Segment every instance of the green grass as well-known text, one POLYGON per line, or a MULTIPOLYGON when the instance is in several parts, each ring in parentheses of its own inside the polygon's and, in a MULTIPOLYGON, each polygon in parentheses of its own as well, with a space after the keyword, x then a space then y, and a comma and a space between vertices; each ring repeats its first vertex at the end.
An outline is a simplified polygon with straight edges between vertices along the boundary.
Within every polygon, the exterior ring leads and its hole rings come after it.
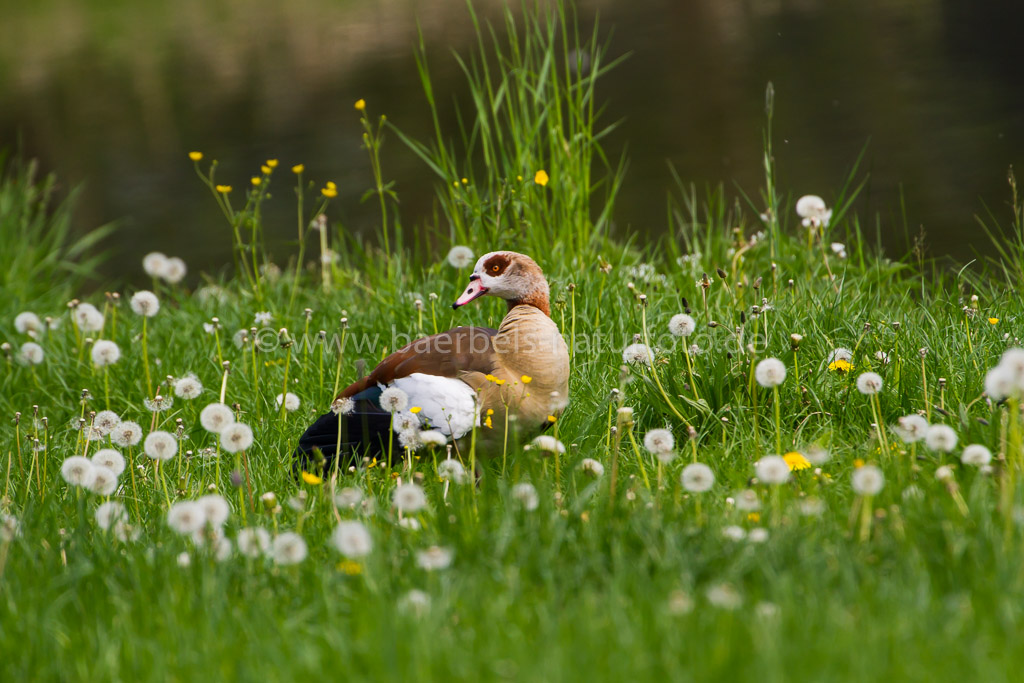
MULTIPOLYGON (((149 371, 163 396, 172 393, 164 377, 195 373, 207 389, 155 416, 148 411, 141 323, 122 297, 85 296, 107 313, 102 333, 79 334, 69 317, 66 295, 13 294, 0 300, 0 334, 13 346, 0 372, 2 511, 21 520, 20 534, 0 546, 0 670, 5 680, 292 680, 305 676, 381 679, 526 680, 1013 680, 1024 658, 1018 635, 1024 623, 1024 542, 1019 431, 1008 410, 983 397, 985 373, 1017 339, 1024 307, 1007 269, 946 271, 916 259, 889 260, 872 248, 849 210, 811 240, 775 184, 757 201, 686 190, 670 206, 671 232, 657 244, 615 242, 606 235, 616 173, 591 181, 573 155, 556 161, 552 139, 569 131, 589 151, 586 173, 601 159, 598 118, 569 80, 557 78, 562 120, 518 90, 516 121, 506 117, 479 61, 466 68, 475 93, 462 143, 413 144, 439 175, 438 248, 405 248, 385 168, 371 181, 391 250, 354 242, 341 225, 309 232, 308 221, 331 202, 302 174, 297 227, 304 252, 317 260, 326 245, 338 259, 309 268, 268 268, 258 216, 271 186, 295 182, 286 160, 248 193, 235 178, 223 239, 236 239, 238 274, 195 289, 153 283, 163 308, 146 326, 149 371), (572 340, 571 404, 555 427, 568 452, 556 461, 511 441, 509 474, 501 477, 499 460, 483 460, 481 483, 443 489, 431 453, 420 451, 413 469, 362 468, 321 484, 296 483, 289 458, 302 429, 330 404, 338 371, 343 386, 393 348, 395 335, 423 335, 458 324, 497 324, 505 304, 486 298, 453 314, 449 307, 469 275, 444 263, 445 249, 458 239, 475 249, 520 248, 539 260, 552 285, 553 317, 572 340), (67 486, 58 472, 64 458, 89 450, 72 423, 108 405, 104 377, 90 362, 89 345, 98 338, 115 340, 123 354, 109 373, 109 406, 124 419, 182 434, 181 451, 160 477, 138 447, 124 451, 137 471, 122 475, 118 493, 141 536, 125 543, 98 529, 93 514, 102 498, 67 486), (234 555, 223 562, 168 528, 163 480, 175 500, 196 498, 216 485, 232 504, 227 537, 247 525, 302 533, 310 555, 296 566, 234 555), (854 386, 860 371, 880 372, 883 425, 916 411, 955 428, 961 445, 983 443, 998 456, 991 474, 959 464, 958 456, 905 447, 890 431, 891 453, 878 448, 870 403, 854 386), (255 503, 231 482, 236 460, 200 456, 218 442, 198 424, 198 412, 220 394, 224 361, 231 362, 224 399, 256 433, 246 461, 255 503), (778 413, 784 451, 826 447, 832 458, 775 488, 752 482, 755 459, 774 452, 778 413), (343 562, 328 540, 339 518, 362 518, 372 534, 374 550, 357 564, 343 562), (46 360, 31 368, 12 360, 27 337, 14 331, 13 316, 28 307, 61 323, 37 336, 46 360), (390 500, 398 478, 420 480, 430 501, 417 532, 400 526, 390 500), (860 532, 862 502, 850 487, 858 460, 879 465, 887 476, 864 539, 860 532), (691 384, 683 348, 666 330, 685 297, 698 323, 691 384), (749 381, 753 363, 776 356, 790 369, 776 399, 749 381), (644 433, 662 426, 674 431, 679 457, 662 468, 642 447, 644 433), (710 492, 690 496, 678 476, 695 455, 717 476, 710 492), (622 349, 639 334, 659 349, 655 370, 623 366, 622 349), (372 516, 334 508, 332 488, 357 487, 377 502, 372 516), (260 310, 274 314, 257 349, 230 341, 260 310), (454 551, 451 567, 430 573, 417 566, 416 553, 434 544, 454 551), (483 229, 513 189, 517 198, 517 231, 483 229), (526 511, 510 490, 524 480, 536 485, 541 505, 526 511), (827 369, 835 347, 853 349, 855 368, 844 375, 827 369), (757 518, 737 509, 730 498, 750 487, 762 505, 757 518), (779 206, 769 238, 750 244, 766 205, 779 206), (298 412, 283 415, 273 401, 285 385, 303 400, 298 412), (766 542, 728 540, 724 528, 767 529, 766 542), (734 610, 714 605, 708 596, 726 585, 739 600, 734 610), (935 471, 951 464, 966 513, 935 471), (578 469, 584 457, 602 461, 606 474, 593 480, 578 469), (473 179, 460 189, 448 177, 462 157, 473 179), (344 351, 302 340, 340 337, 346 317, 344 351), (407 596, 414 588, 430 596, 427 609, 410 609, 407 596), (537 115, 552 123, 540 138, 529 137, 537 115), (274 491, 281 509, 268 512, 259 497, 274 491), (633 424, 615 415, 621 405, 634 408, 633 424), (541 167, 551 175, 546 187, 532 182, 541 167), (833 254, 832 241, 846 242, 848 258, 833 254), (216 337, 203 329, 215 316, 222 326, 216 337), (820 515, 803 514, 811 499, 820 501, 820 515), (804 336, 794 353, 791 334, 804 336)), ((520 39, 537 42, 501 68, 507 92, 540 80, 544 63, 565 73, 566 44, 600 54, 590 41, 578 47, 566 16, 530 10, 520 39)), ((390 128, 362 111, 372 155, 390 128)), ((29 192, 8 178, 0 197, 29 192)), ((852 193, 840 190, 828 202, 842 208, 852 193)))

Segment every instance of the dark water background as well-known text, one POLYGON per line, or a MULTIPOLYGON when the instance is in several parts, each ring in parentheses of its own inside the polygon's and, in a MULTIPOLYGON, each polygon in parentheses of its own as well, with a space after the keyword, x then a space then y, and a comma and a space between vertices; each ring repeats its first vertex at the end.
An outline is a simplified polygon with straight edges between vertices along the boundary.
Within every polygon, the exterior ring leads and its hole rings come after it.
MULTIPOLYGON (((765 84, 775 82, 777 159, 782 190, 833 197, 861 149, 868 144, 863 171, 871 177, 856 209, 871 225, 880 216, 883 244, 897 256, 923 228, 931 254, 967 259, 988 247, 973 218, 986 206, 1008 219, 1007 169, 1012 163, 1024 173, 1024 1, 1010 0, 607 0, 580 5, 584 25, 598 16, 613 55, 631 54, 603 83, 604 122, 624 120, 606 147, 615 156, 625 148, 631 162, 615 215, 617 233, 658 234, 666 229, 665 197, 672 184, 668 161, 687 182, 736 184, 754 195, 762 182, 761 136, 765 84), (901 192, 906 204, 907 229, 900 215, 901 192)), ((230 260, 230 235, 210 197, 196 179, 185 153, 195 148, 221 160, 220 176, 240 189, 265 158, 280 158, 283 167, 302 162, 314 178, 338 182, 341 200, 335 214, 351 230, 371 230, 377 213, 358 201, 371 179, 352 102, 359 98, 413 135, 428 136, 429 119, 411 55, 420 22, 443 104, 466 95, 451 49, 467 55, 476 40, 462 0, 288 0, 0 0, 0 143, 15 146, 58 173, 65 186, 85 183, 75 220, 80 229, 123 218, 110 273, 137 277, 141 255, 156 248, 186 258, 192 270, 217 270, 230 260)), ((430 209, 434 181, 418 160, 392 136, 385 151, 385 174, 396 181, 407 229, 423 224, 430 209)), ((278 184, 268 226, 271 237, 283 244, 294 231, 289 190, 278 184)), ((491 1, 477 3, 485 16, 499 7, 491 1)), ((444 106, 454 133, 451 103, 444 106)))

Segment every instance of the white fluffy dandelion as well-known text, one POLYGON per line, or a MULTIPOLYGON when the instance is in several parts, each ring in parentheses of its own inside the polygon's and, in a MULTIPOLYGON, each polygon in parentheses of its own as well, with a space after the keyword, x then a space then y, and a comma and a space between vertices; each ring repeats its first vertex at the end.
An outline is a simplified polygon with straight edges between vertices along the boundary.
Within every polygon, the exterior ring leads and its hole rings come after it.
POLYGON ((854 470, 851 476, 851 486, 855 493, 862 496, 874 496, 880 492, 884 485, 885 479, 882 470, 876 466, 872 465, 865 465, 854 470))
POLYGON ((987 465, 991 462, 993 456, 990 450, 985 446, 978 444, 972 444, 965 447, 960 458, 963 464, 979 467, 987 465))
POLYGON ((141 441, 143 432, 141 426, 137 423, 133 421, 122 421, 110 432, 110 437, 112 442, 119 447, 126 448, 137 445, 141 441))
POLYGON ((71 456, 63 461, 61 468, 61 475, 68 484, 74 486, 88 488, 91 484, 95 475, 95 468, 92 462, 83 456, 71 456))
POLYGON ((595 459, 589 458, 585 458, 580 465, 580 469, 589 476, 596 479, 604 475, 604 467, 602 463, 595 459))
POLYGON ((398 605, 400 610, 419 616, 423 614, 430 608, 431 598, 426 592, 416 589, 412 589, 398 600, 398 605))
POLYGON ((370 533, 365 525, 357 521, 342 521, 337 526, 332 534, 331 541, 334 547, 344 556, 351 559, 362 558, 371 552, 373 545, 370 533))
POLYGON ((215 494, 211 494, 200 497, 196 502, 203 510, 207 523, 214 527, 220 527, 225 524, 230 514, 230 507, 226 499, 222 496, 215 494))
POLYGON ((140 290, 133 295, 130 300, 130 306, 133 312, 140 316, 149 317, 153 317, 159 312, 160 304, 158 299, 155 294, 147 290, 140 290))
POLYGON ((880 392, 883 386, 883 379, 879 374, 872 372, 866 372, 859 375, 856 382, 856 385, 859 392, 865 395, 874 395, 880 392))
POLYGON ((758 384, 765 388, 772 388, 781 385, 785 380, 787 375, 787 371, 786 367, 782 361, 776 358, 769 358, 761 361, 755 366, 755 378, 758 384))
POLYGON ((159 430, 152 432, 146 436, 143 446, 144 451, 146 455, 155 460, 162 461, 166 461, 171 459, 177 455, 178 449, 178 442, 176 437, 172 433, 159 430))
POLYGON ((456 245, 451 248, 447 256, 447 262, 453 267, 457 269, 463 269, 474 265, 474 252, 468 246, 456 245))
POLYGON ((427 499, 424 490, 418 485, 411 483, 407 483, 396 487, 393 493, 392 500, 395 507, 400 511, 404 513, 416 513, 423 509, 427 504, 427 499))
POLYGON ((756 527, 751 529, 748 535, 748 540, 752 543, 763 543, 768 540, 769 536, 767 529, 760 527, 756 527))
POLYGON ((97 332, 103 329, 104 323, 104 316, 96 307, 88 303, 80 303, 75 308, 72 315, 74 321, 76 325, 81 332, 97 332))
POLYGON ((177 397, 190 400, 197 398, 203 391, 203 386, 199 379, 194 374, 190 373, 185 376, 177 379, 174 383, 174 392, 177 397))
POLYGON ((723 583, 719 583, 711 586, 707 589, 706 594, 707 600, 711 605, 720 609, 731 610, 738 609, 743 603, 742 597, 736 589, 731 584, 723 583))
POLYGON ((289 565, 301 563, 306 557, 308 553, 307 545, 303 538, 298 534, 293 532, 283 532, 273 539, 272 543, 271 554, 275 563, 282 565, 289 565))
POLYGON ((929 426, 925 436, 925 445, 931 450, 948 453, 954 450, 958 441, 958 437, 955 431, 951 427, 941 424, 929 426))
POLYGON ((379 403, 382 409, 391 413, 396 413, 405 410, 408 405, 408 395, 402 390, 394 385, 383 390, 379 398, 379 403))
POLYGON ((790 475, 790 470, 788 465, 783 457, 776 455, 768 455, 755 462, 755 469, 758 477, 761 482, 771 485, 778 485, 786 483, 789 479, 790 475))
POLYGON ((440 447, 447 444, 447 437, 439 430, 426 430, 419 433, 419 438, 422 445, 430 447, 440 447))
POLYGON ((923 417, 915 414, 911 414, 898 418, 897 423, 894 430, 901 440, 908 444, 920 441, 925 438, 930 426, 927 420, 923 417))
POLYGON ((254 314, 254 322, 256 325, 265 326, 269 325, 273 321, 273 316, 270 312, 266 311, 261 311, 254 314))
POLYGON ((96 414, 93 420, 93 427, 104 435, 108 435, 120 424, 121 420, 119 416, 114 412, 110 410, 103 410, 96 414))
POLYGON ((347 415, 352 413, 355 408, 355 403, 350 397, 339 397, 334 400, 331 405, 331 411, 336 415, 347 415))
POLYGON ((645 434, 644 443, 646 449, 657 456, 668 453, 672 453, 674 446, 674 438, 670 430, 666 429, 652 429, 645 434))
POLYGON ((284 394, 278 394, 275 399, 276 407, 280 408, 283 402, 286 412, 293 412, 300 407, 301 402, 298 396, 290 391, 284 394))
POLYGON ((465 467, 457 460, 449 458, 438 464, 437 471, 438 476, 441 480, 448 481, 457 484, 463 484, 467 479, 467 473, 465 467))
POLYGON ((702 463, 691 463, 682 469, 681 478, 681 482, 684 489, 693 493, 704 493, 711 489, 715 481, 715 476, 711 468, 702 463))
POLYGON ((103 530, 108 530, 119 522, 127 522, 128 518, 128 514, 126 509, 122 503, 115 501, 108 501, 98 506, 94 514, 98 526, 103 530))
POLYGON ((814 195, 804 195, 797 200, 796 207, 796 212, 802 219, 802 224, 806 227, 828 226, 833 212, 827 206, 825 202, 820 196, 814 195))
POLYGON ((827 360, 829 365, 841 361, 847 363, 853 363, 853 353, 850 349, 843 347, 838 347, 831 352, 827 360))
POLYGON ((722 528, 721 533, 726 539, 734 542, 738 542, 744 540, 747 534, 744 528, 736 525, 729 525, 722 528))
POLYGON ((93 462, 93 477, 88 487, 92 493, 103 496, 108 496, 112 494, 116 491, 118 483, 118 476, 111 469, 93 462))
POLYGON ((33 312, 27 311, 18 314, 14 320, 14 324, 16 331, 20 334, 28 335, 33 337, 44 330, 43 324, 38 315, 33 312))
POLYGON ((222 403, 211 403, 204 407, 200 414, 200 423, 204 429, 210 432, 219 434, 226 428, 235 422, 235 417, 233 412, 230 407, 222 403))
POLYGON ((760 510, 761 503, 756 491, 748 488, 737 493, 734 497, 734 504, 737 510, 748 512, 760 510))
POLYGON ((347 487, 340 490, 334 497, 334 503, 336 507, 344 509, 354 509, 364 500, 364 493, 359 489, 351 487, 347 487))
POLYGON ((681 313, 673 316, 669 321, 668 328, 671 334, 678 337, 687 337, 693 334, 696 329, 696 321, 689 314, 681 313))
POLYGON ((415 414, 405 411, 400 411, 393 414, 393 428, 396 433, 401 434, 418 431, 421 425, 420 418, 415 414))
POLYGON ((99 340, 94 343, 91 352, 91 357, 95 366, 99 367, 103 367, 111 365, 117 362, 121 356, 121 350, 115 342, 108 340, 99 340))
POLYGON ((168 259, 164 253, 154 251, 145 255, 142 260, 142 266, 147 275, 155 279, 164 279, 166 272, 168 263, 168 259))
POLYGON ((984 384, 986 394, 993 399, 999 401, 1007 398, 1017 392, 1017 386, 1013 372, 1008 368, 998 364, 997 366, 989 370, 986 375, 984 384))
POLYGON ((220 433, 220 439, 222 448, 229 453, 237 453, 246 450, 252 445, 254 438, 253 433, 250 427, 243 423, 235 422, 224 428, 220 433))
POLYGON ((417 552, 417 565, 426 571, 433 571, 445 569, 450 566, 453 558, 453 553, 451 549, 434 545, 426 549, 417 552))
POLYGON ((20 348, 17 359, 22 365, 38 365, 42 363, 45 357, 45 353, 42 347, 38 343, 32 342, 25 342, 20 348))
POLYGON ((245 556, 251 558, 256 558, 267 554, 271 546, 271 537, 268 531, 259 527, 254 527, 250 528, 244 528, 239 531, 236 540, 237 546, 240 553, 245 556))
POLYGON ((563 443, 551 435, 541 435, 534 438, 531 443, 533 448, 547 453, 556 454, 563 454, 566 450, 563 443))
POLYGON ((530 482, 522 482, 513 486, 511 492, 512 497, 521 504, 524 509, 528 511, 534 511, 539 505, 539 496, 535 487, 530 482))
POLYGON ((634 343, 625 347, 622 353, 623 362, 627 364, 642 364, 648 366, 652 365, 654 358, 654 354, 651 348, 645 344, 641 343, 634 343))
POLYGON ((172 504, 167 514, 167 522, 169 527, 179 534, 190 535, 203 529, 207 521, 203 508, 196 501, 179 501, 172 504))
POLYGON ((166 267, 164 272, 163 279, 170 284, 177 284, 187 275, 187 266, 184 260, 178 257, 172 257, 167 259, 166 267))
POLYGON ((119 476, 124 472, 126 465, 125 459, 118 450, 110 449, 101 449, 94 454, 91 459, 94 465, 104 467, 112 471, 115 476, 119 476))

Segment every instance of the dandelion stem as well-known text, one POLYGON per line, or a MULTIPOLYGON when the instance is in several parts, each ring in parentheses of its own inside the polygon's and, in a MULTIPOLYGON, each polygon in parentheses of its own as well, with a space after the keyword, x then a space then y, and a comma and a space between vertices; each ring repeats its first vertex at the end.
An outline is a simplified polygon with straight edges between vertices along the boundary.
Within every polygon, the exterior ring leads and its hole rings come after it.
POLYGON ((149 366, 147 335, 147 317, 143 315, 142 339, 143 362, 145 373, 147 392, 147 397, 152 397, 153 395, 151 376, 149 366))
POLYGON ((651 490, 649 479, 643 461, 643 457, 635 438, 631 425, 629 426, 628 431, 630 442, 638 463, 646 489, 649 491, 651 490))
POLYGON ((685 425, 689 426, 689 423, 676 408, 662 385, 659 377, 655 368, 655 359, 650 348, 648 332, 646 324, 646 307, 641 306, 642 327, 644 343, 651 355, 648 359, 651 374, 661 395, 670 409, 685 425))
POLYGON ((775 425, 776 437, 776 453, 782 456, 781 435, 780 403, 778 387, 777 385, 772 387, 774 408, 775 425))

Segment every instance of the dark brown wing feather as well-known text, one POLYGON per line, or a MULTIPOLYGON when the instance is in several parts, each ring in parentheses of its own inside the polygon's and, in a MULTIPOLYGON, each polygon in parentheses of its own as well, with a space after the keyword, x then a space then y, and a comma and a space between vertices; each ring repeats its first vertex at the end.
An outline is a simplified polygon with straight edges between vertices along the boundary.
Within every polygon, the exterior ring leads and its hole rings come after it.
POLYGON ((498 331, 490 328, 462 326, 445 332, 415 340, 387 357, 367 376, 353 383, 341 393, 340 397, 351 397, 368 388, 381 384, 387 385, 395 379, 408 376, 414 373, 421 373, 447 377, 456 377, 465 372, 493 373, 495 369, 495 356, 492 338, 498 331))

